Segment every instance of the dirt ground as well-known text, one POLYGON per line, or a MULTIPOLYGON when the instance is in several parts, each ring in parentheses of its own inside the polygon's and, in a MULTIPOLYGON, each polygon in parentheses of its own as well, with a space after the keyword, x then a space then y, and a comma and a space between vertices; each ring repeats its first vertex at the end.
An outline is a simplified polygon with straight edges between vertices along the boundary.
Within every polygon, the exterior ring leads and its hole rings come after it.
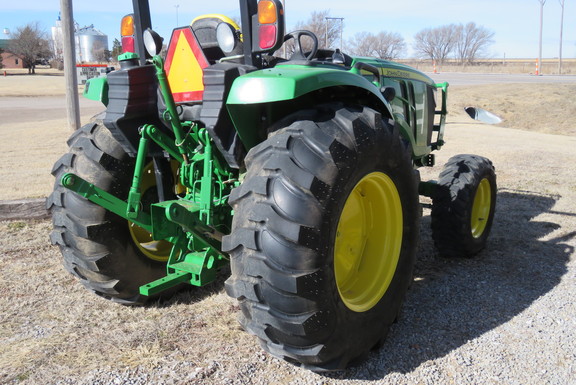
MULTIPOLYGON (((262 353, 254 338, 239 330, 235 320, 236 304, 223 293, 223 278, 205 288, 185 291, 168 300, 143 307, 124 307, 101 299, 87 292, 61 267, 59 251, 48 243, 49 221, 0 221, 0 346, 0 383, 55 384, 130 383, 248 384, 419 383, 570 383, 576 377, 574 339, 563 334, 575 328, 574 307, 576 268, 576 135, 574 85, 551 86, 499 85, 450 88, 450 116, 446 131, 446 146, 437 153, 437 167, 422 171, 422 179, 435 178, 448 157, 460 153, 476 153, 490 158, 495 163, 499 187, 497 213, 488 248, 475 260, 449 261, 435 257, 429 229, 429 211, 425 208, 415 281, 407 299, 404 317, 393 328, 388 342, 357 369, 333 376, 322 376, 301 370, 262 353), (476 123, 459 111, 470 104, 493 111, 506 119, 499 127, 476 123), (440 316, 446 296, 452 296, 463 313, 457 320, 441 317, 434 326, 425 323, 426 318, 440 316), (532 334, 529 326, 546 312, 551 320, 532 334), (481 311, 464 312, 457 302, 478 301, 481 311), (486 342, 496 335, 503 339, 497 344, 486 342), (558 296, 572 299, 559 303, 558 296), (443 332, 450 330, 450 343, 443 332)), ((38 77, 10 76, 0 79, 0 97, 19 96, 31 109, 20 121, 5 125, 0 114, 0 179, 0 200, 48 196, 53 182, 50 172, 53 162, 66 151, 65 141, 69 134, 64 117, 30 124, 26 118, 34 116, 34 98, 43 95, 62 96, 63 79, 55 76, 38 77)), ((81 121, 87 122, 91 114, 84 113, 81 121)))

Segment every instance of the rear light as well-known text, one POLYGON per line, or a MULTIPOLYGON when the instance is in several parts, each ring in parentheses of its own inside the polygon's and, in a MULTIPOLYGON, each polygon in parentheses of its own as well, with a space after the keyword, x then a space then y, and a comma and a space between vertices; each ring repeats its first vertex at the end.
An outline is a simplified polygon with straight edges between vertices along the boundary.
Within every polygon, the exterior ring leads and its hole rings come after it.
POLYGON ((279 0, 260 0, 258 3, 258 11, 257 16, 254 21, 255 26, 254 30, 256 34, 253 39, 253 51, 258 52, 265 52, 274 51, 280 48, 283 43, 284 31, 284 14, 281 1, 279 0))
POLYGON ((135 41, 133 36, 125 36, 127 37, 122 37, 121 41, 122 47, 122 53, 130 52, 133 53, 135 52, 135 41))
POLYGON ((130 14, 123 17, 121 23, 121 35, 122 51, 123 53, 130 52, 134 53, 135 51, 134 23, 134 15, 130 14))
POLYGON ((121 23, 121 36, 125 36, 134 35, 134 19, 133 14, 130 14, 123 17, 121 23))
POLYGON ((277 9, 273 1, 267 0, 258 2, 258 19, 260 24, 267 24, 276 23, 278 17, 277 13, 277 9))
POLYGON ((260 34, 259 45, 262 50, 267 50, 273 48, 276 42, 276 33, 277 29, 275 25, 261 25, 260 28, 260 34))

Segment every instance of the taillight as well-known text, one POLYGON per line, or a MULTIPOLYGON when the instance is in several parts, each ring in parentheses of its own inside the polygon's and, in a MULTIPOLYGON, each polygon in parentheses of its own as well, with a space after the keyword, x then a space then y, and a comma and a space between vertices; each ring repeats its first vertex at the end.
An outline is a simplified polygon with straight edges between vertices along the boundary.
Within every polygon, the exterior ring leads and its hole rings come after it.
POLYGON ((259 47, 264 50, 272 49, 276 43, 277 27, 274 25, 260 25, 259 43, 259 47))
POLYGON ((123 17, 121 23, 121 35, 122 53, 130 52, 134 53, 135 51, 134 15, 130 14, 123 17))
POLYGON ((135 44, 134 37, 132 36, 128 36, 126 37, 122 37, 121 41, 122 47, 122 53, 131 52, 129 53, 134 53, 135 51, 135 44))
POLYGON ((254 37, 253 51, 260 52, 273 51, 278 49, 283 44, 284 30, 284 14, 281 1, 279 0, 260 0, 258 3, 258 13, 255 21, 257 24, 255 29, 257 36, 254 37))

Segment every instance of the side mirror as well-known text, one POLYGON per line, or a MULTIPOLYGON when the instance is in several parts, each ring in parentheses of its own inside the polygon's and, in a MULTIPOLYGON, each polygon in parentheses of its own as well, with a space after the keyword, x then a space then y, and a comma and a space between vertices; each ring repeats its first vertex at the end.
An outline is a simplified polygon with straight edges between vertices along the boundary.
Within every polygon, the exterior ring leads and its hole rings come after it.
POLYGON ((256 53, 269 52, 273 52, 280 48, 284 42, 285 24, 284 10, 280 0, 260 0, 258 3, 258 10, 257 14, 253 15, 252 24, 252 51, 256 53))

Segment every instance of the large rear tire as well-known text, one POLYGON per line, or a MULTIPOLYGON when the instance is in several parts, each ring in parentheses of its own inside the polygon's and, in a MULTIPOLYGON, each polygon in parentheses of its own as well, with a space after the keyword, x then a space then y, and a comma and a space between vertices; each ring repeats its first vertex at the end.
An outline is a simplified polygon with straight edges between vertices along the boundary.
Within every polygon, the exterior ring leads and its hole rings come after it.
MULTIPOLYGON (((64 265, 68 271, 78 278, 85 287, 102 297, 125 304, 138 304, 144 302, 149 298, 139 295, 139 287, 166 275, 167 245, 151 242, 149 233, 120 217, 91 202, 62 186, 59 180, 64 173, 71 172, 104 190, 122 199, 126 199, 130 186, 134 169, 134 159, 129 157, 99 120, 81 127, 68 139, 69 151, 55 163, 52 173, 56 178, 54 190, 46 202, 51 211, 54 228, 50 235, 51 242, 59 247, 64 258, 64 265)), ((145 189, 143 199, 154 200, 156 187, 153 177, 143 176, 145 189)), ((147 174, 153 175, 153 170, 147 169, 147 174)))
POLYGON ((227 294, 239 300, 242 312, 240 321, 245 329, 259 338, 264 349, 277 356, 299 365, 318 371, 343 369, 364 356, 382 341, 396 318, 412 276, 419 225, 418 176, 412 165, 409 148, 392 126, 373 110, 367 108, 326 105, 313 110, 297 113, 279 123, 267 140, 251 150, 246 158, 247 172, 243 184, 231 193, 231 202, 235 211, 231 234, 223 239, 224 250, 230 252, 232 274, 226 283, 227 294))
POLYGON ((486 245, 491 228, 495 213, 497 185, 494 167, 489 159, 474 155, 457 155, 449 159, 440 175, 436 191, 433 198, 431 218, 432 234, 436 247, 441 255, 447 257, 472 257, 482 250, 486 245))

